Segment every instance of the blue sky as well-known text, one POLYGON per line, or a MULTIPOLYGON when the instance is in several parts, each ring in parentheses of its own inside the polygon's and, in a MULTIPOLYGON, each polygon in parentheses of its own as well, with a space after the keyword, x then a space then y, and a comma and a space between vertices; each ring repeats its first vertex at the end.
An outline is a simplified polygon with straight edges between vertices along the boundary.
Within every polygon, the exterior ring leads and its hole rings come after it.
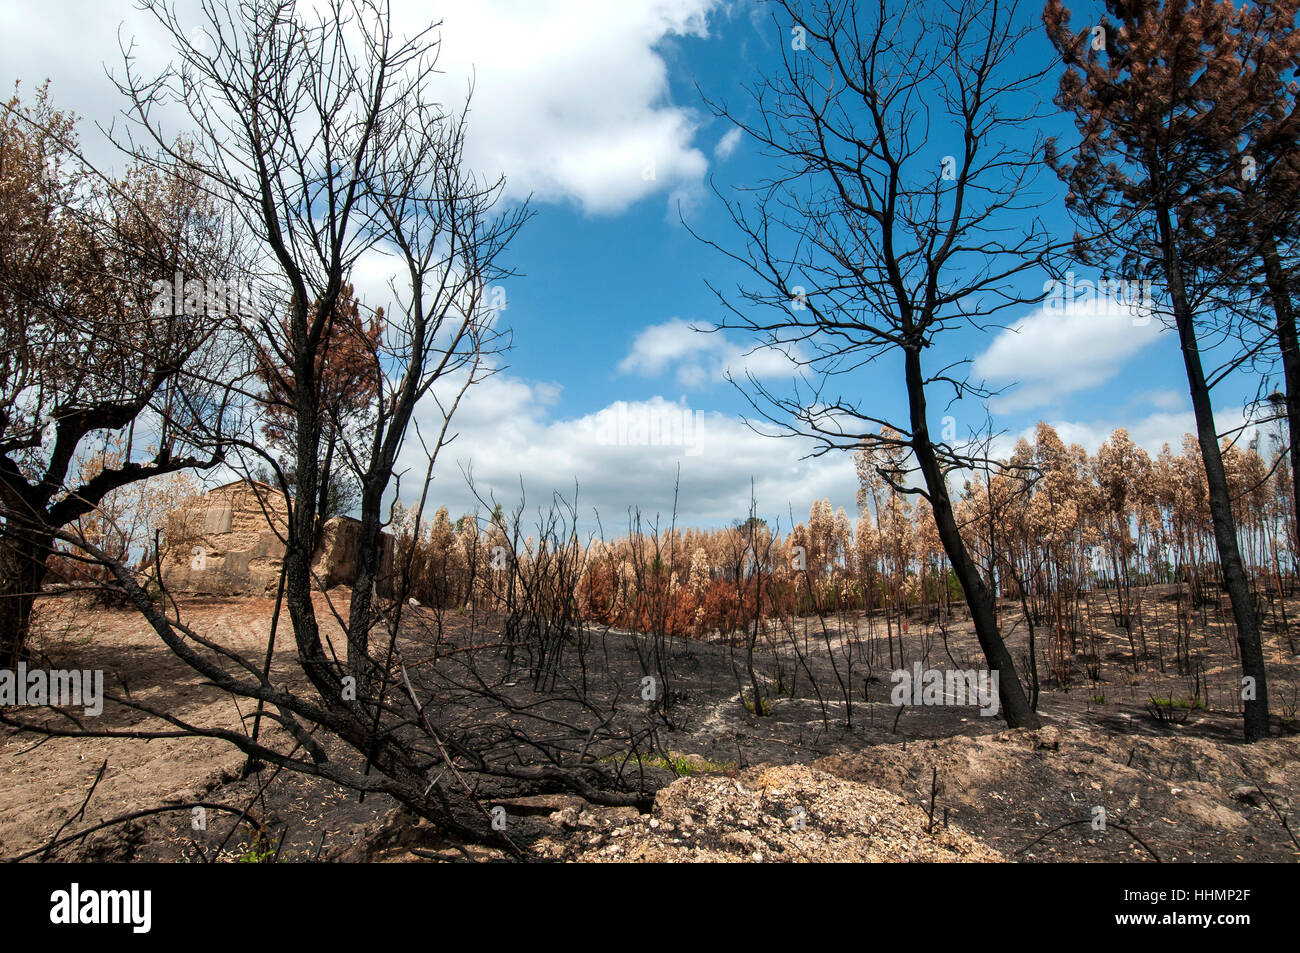
MULTIPOLYGON (((533 504, 580 483, 585 515, 598 508, 607 530, 625 527, 627 507, 667 514, 680 466, 679 522, 720 526, 746 514, 752 478, 761 513, 802 518, 816 496, 854 512, 853 467, 845 453, 800 461, 805 445, 753 435, 740 421, 747 404, 722 378, 723 369, 749 366, 774 385, 788 373, 771 358, 746 357, 743 337, 693 334, 685 326, 716 321, 721 311, 704 280, 729 288, 745 276, 681 227, 679 209, 695 230, 725 242, 736 237, 708 183, 725 190, 760 180, 766 165, 753 146, 708 114, 694 86, 739 106, 742 86, 771 64, 790 31, 754 0, 492 0, 460 5, 397 1, 394 5, 399 29, 442 15, 447 89, 455 94, 473 70, 477 90, 470 122, 470 155, 483 172, 505 172, 512 200, 531 194, 536 214, 514 244, 510 261, 523 275, 504 286, 515 343, 504 370, 471 394, 458 419, 459 438, 441 457, 430 499, 460 513, 474 505, 460 471, 471 467, 482 491, 515 500, 521 477, 533 504), (682 446, 611 446, 609 422, 617 420, 621 402, 625 420, 642 413, 684 423, 682 446)), ((1007 445, 1043 418, 1090 450, 1121 424, 1153 454, 1164 440, 1176 444, 1192 424, 1179 352, 1172 333, 1082 311, 1050 314, 1036 307, 1005 316, 1013 330, 955 334, 945 351, 973 359, 976 375, 1011 389, 990 406, 1007 445)), ((54 101, 90 120, 108 121, 121 105, 103 70, 121 68, 116 34, 136 37, 145 64, 165 61, 165 43, 129 3, 59 2, 60 17, 30 0, 0 0, 6 30, 0 46, 3 68, 27 88, 50 76, 54 101)), ((903 413, 899 366, 888 361, 853 383, 883 417, 903 413)), ((1221 431, 1236 424, 1255 383, 1240 379, 1216 395, 1221 431)), ((373 261, 355 280, 370 304, 384 304, 383 261, 373 261)), ((1068 231, 1056 184, 1045 176, 1046 220, 1068 231)), ((959 430, 982 425, 984 409, 971 403, 953 410, 959 430)), ((88 124, 82 131, 94 156, 113 161, 88 124)), ((1036 59, 1052 56, 1040 33, 1029 50, 1036 59)))

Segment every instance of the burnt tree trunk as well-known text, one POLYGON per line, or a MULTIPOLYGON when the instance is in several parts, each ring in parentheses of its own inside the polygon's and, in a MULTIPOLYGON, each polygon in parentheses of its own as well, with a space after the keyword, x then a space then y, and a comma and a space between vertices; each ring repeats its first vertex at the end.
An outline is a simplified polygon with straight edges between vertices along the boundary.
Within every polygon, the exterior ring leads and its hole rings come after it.
POLYGON ((1196 422, 1197 434, 1206 473, 1212 523, 1225 586, 1228 591, 1237 632, 1243 675, 1254 680, 1254 698, 1244 698, 1244 732, 1247 742, 1268 737, 1269 723, 1266 678, 1260 635, 1239 545, 1228 485, 1208 388, 1199 351, 1195 327, 1178 260, 1169 209, 1159 208, 1157 218, 1165 274, 1185 365, 1196 422))
POLYGON ((317 497, 316 511, 318 524, 323 525, 329 517, 330 494, 333 483, 333 474, 332 470, 337 440, 337 432, 331 422, 329 429, 325 455, 322 463, 319 477, 320 485, 317 497))
POLYGON ((1270 235, 1265 238, 1261 251, 1266 280, 1276 317, 1276 326, 1284 376, 1284 389, 1289 441, 1289 451, 1293 489, 1293 514, 1300 521, 1300 343, 1298 339, 1290 288, 1274 238, 1270 235))
POLYGON ((939 536, 961 586, 971 613, 977 637, 990 669, 998 673, 999 699, 1003 716, 1010 727, 1038 728, 1042 722, 1030 705, 996 622, 994 596, 986 584, 960 536, 945 478, 928 433, 924 384, 918 345, 909 345, 905 351, 905 367, 912 435, 911 445, 924 478, 939 536))
POLYGON ((22 531, 10 524, 0 538, 0 667, 14 668, 18 662, 26 657, 26 642, 30 627, 32 610, 48 572, 47 560, 51 552, 52 537, 48 534, 22 531))

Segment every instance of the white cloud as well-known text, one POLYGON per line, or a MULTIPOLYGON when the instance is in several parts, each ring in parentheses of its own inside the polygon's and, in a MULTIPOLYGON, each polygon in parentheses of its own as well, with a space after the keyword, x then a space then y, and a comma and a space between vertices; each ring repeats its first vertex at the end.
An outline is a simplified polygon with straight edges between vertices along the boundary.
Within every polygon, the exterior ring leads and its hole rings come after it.
POLYGON ((372 247, 357 258, 349 278, 359 299, 370 308, 384 307, 388 311, 410 296, 410 278, 400 274, 401 259, 380 247, 372 247), (404 277, 406 281, 400 281, 398 277, 404 277))
MULTIPOLYGON (((474 3, 429 3, 425 0, 393 0, 393 24, 398 36, 410 36, 443 18, 437 91, 453 107, 475 82, 467 145, 471 165, 486 176, 506 175, 509 198, 576 203, 591 214, 615 213, 652 194, 684 199, 699 191, 709 160, 692 143, 700 121, 696 110, 670 101, 669 67, 658 47, 671 36, 708 36, 708 19, 722 0, 646 0, 636 3, 611 3, 606 0, 478 0, 474 3)), ((114 154, 99 142, 91 121, 109 122, 125 104, 105 75, 105 68, 123 74, 118 28, 125 42, 138 41, 134 50, 142 75, 157 73, 172 55, 166 35, 149 16, 129 6, 72 0, 51 17, 24 0, 0 0, 0 18, 5 24, 0 56, 5 84, 21 77, 27 90, 51 76, 55 104, 81 113, 94 161, 109 162, 114 154)), ((196 0, 179 0, 181 24, 200 24, 196 0)))
POLYGON ((990 403, 996 412, 1014 412, 1042 406, 1069 394, 1098 386, 1114 376, 1124 362, 1155 341, 1163 325, 1147 311, 1131 313, 1127 309, 1096 304, 1045 305, 997 335, 987 350, 975 358, 972 369, 976 379, 984 379, 994 386, 1017 385, 990 403))
MULTIPOLYGON (((498 375, 471 389, 451 429, 459 435, 439 459, 429 497, 431 507, 446 505, 454 516, 477 508, 461 470, 471 471, 478 491, 486 499, 491 492, 507 511, 518 504, 522 479, 530 515, 549 505, 553 491, 572 497, 576 481, 584 527, 594 529, 594 513, 599 513, 607 535, 625 533, 629 508, 638 506, 648 519, 659 513, 665 525, 672 514, 675 483, 681 475, 677 498, 678 525, 719 525, 746 516, 752 482, 760 514, 780 517, 783 528, 789 525, 788 510, 802 521, 814 499, 826 497, 852 511, 856 486, 851 458, 846 452, 803 461, 808 444, 762 436, 736 417, 655 397, 645 401, 612 401, 599 411, 570 418, 554 417, 549 408, 556 395, 555 386, 498 375)), ((428 464, 414 439, 405 445, 399 466, 406 468, 402 497, 411 502, 428 464)), ((425 401, 417 411, 423 433, 432 434, 440 423, 433 402, 425 401)))
MULTIPOLYGON (((1048 420, 1065 445, 1079 443, 1090 453, 1095 453, 1102 442, 1110 438, 1115 429, 1124 427, 1134 441, 1154 458, 1166 442, 1175 454, 1180 453, 1184 434, 1195 434, 1195 417, 1189 410, 1181 412, 1159 411, 1137 419, 1113 420, 1048 420)), ((1246 422, 1241 408, 1220 408, 1215 410, 1216 427, 1221 435, 1234 438, 1243 446, 1249 443, 1256 431, 1253 426, 1237 432, 1246 422)), ((1009 456, 1016 440, 1021 437, 1033 443, 1035 426, 1028 426, 1021 433, 1004 436, 996 443, 995 456, 1009 456)))
POLYGON ((1168 389, 1148 391, 1138 395, 1135 401, 1149 403, 1159 409, 1165 411, 1183 411, 1189 406, 1190 400, 1187 392, 1168 389))
MULTIPOLYGON (((124 61, 118 42, 120 27, 123 43, 135 42, 131 53, 137 58, 133 68, 143 75, 153 76, 166 65, 170 51, 166 33, 150 17, 128 4, 112 4, 89 0, 69 0, 56 11, 41 8, 23 0, 0 0, 0 21, 5 25, 0 37, 0 82, 10 91, 15 80, 21 81, 20 94, 25 104, 31 104, 35 88, 48 79, 53 107, 78 114, 82 151, 90 161, 106 171, 120 171, 124 164, 118 152, 97 129, 95 123, 121 125, 121 112, 128 105, 108 75, 109 71, 120 81, 124 76, 124 61)), ((180 119, 173 109, 163 113, 173 123, 180 119)))
POLYGON ((692 362, 713 350, 706 333, 694 330, 690 324, 677 317, 667 322, 647 327, 638 334, 629 353, 619 364, 619 370, 628 373, 636 373, 646 376, 657 376, 673 363, 692 362))
POLYGON ((542 201, 574 201, 593 215, 617 212, 653 193, 673 194, 698 188, 707 168, 707 157, 691 144, 698 126, 697 111, 670 102, 668 65, 655 47, 671 36, 708 36, 708 17, 720 0, 649 0, 637 3, 610 3, 605 0, 482 0, 431 9, 426 2, 401 2, 398 22, 417 27, 436 14, 443 16, 441 68, 448 71, 447 95, 461 95, 471 74, 475 82, 468 147, 472 164, 486 172, 505 172, 510 196, 520 198, 531 194, 542 201))
POLYGON ((723 135, 714 148, 714 156, 720 160, 725 160, 733 154, 740 143, 743 133, 739 127, 734 127, 723 135))
MULTIPOLYGON (((792 376, 796 369, 789 357, 781 351, 771 348, 744 348, 717 331, 693 330, 691 323, 675 318, 660 324, 647 326, 635 338, 629 352, 617 366, 621 372, 656 378, 672 368, 678 386, 688 389, 696 389, 723 381, 728 372, 739 381, 748 373, 759 379, 792 376)), ((708 324, 695 327, 708 328, 708 324)))

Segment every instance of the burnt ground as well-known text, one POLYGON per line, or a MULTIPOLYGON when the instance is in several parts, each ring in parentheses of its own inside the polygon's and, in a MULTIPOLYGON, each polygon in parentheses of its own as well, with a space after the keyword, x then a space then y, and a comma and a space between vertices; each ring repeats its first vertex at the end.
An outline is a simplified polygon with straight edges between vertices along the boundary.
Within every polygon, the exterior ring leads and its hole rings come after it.
MULTIPOLYGON (((1038 629, 1042 730, 1013 730, 967 706, 892 706, 889 673, 895 667, 978 668, 974 636, 959 618, 914 613, 898 646, 898 621, 852 614, 762 634, 755 651, 762 715, 754 714, 743 642, 655 639, 612 630, 589 631, 580 645, 567 644, 547 691, 537 692, 524 647, 508 665, 499 620, 482 619, 412 608, 402 649, 418 692, 464 738, 502 758, 528 762, 530 754, 504 726, 540 735, 541 725, 564 721, 578 731, 554 731, 555 743, 576 754, 591 723, 608 720, 581 754, 657 796, 653 812, 597 807, 570 795, 531 795, 505 781, 482 791, 489 803, 506 807, 510 838, 541 860, 965 860, 1288 861, 1297 859, 1295 795, 1300 779, 1300 738, 1292 734, 1300 668, 1279 611, 1269 614, 1265 640, 1276 729, 1270 741, 1241 744, 1234 657, 1223 605, 1196 607, 1185 661, 1174 659, 1176 592, 1158 587, 1143 593, 1147 656, 1135 655, 1128 633, 1114 626, 1105 593, 1092 594, 1085 608, 1095 638, 1077 643, 1067 684, 1052 684, 1043 630, 1038 629), (1151 696, 1202 700, 1174 711, 1182 724, 1158 720, 1148 709, 1151 696), (656 702, 641 699, 642 678, 655 674, 656 702), (1106 811, 1106 830, 1093 830, 1098 806, 1106 811), (573 703, 585 669, 584 706, 573 703), (894 633, 894 660, 886 646, 886 629, 894 633)), ((488 859, 503 855, 494 847, 456 843, 383 796, 359 797, 325 782, 267 768, 242 779, 243 756, 227 743, 210 739, 43 739, 6 728, 0 736, 0 856, 11 858, 132 811, 202 800, 248 810, 264 828, 262 838, 213 811, 206 831, 193 831, 189 809, 109 826, 52 853, 63 859, 146 860, 259 859, 278 847, 279 860, 488 859), (103 776, 78 814, 102 765, 103 776)), ((36 644, 52 667, 103 668, 109 688, 193 724, 247 729, 250 707, 212 689, 170 654, 138 615, 67 595, 43 601, 36 644)), ((180 603, 187 623, 253 659, 264 653, 273 600, 195 598, 180 603)), ((156 725, 146 714, 111 704, 93 728, 120 730, 156 725)), ((1003 625, 1022 670, 1028 633, 1016 605, 1005 603, 1003 625)), ((293 643, 282 635, 275 654, 274 673, 297 689, 293 643)), ((1287 617, 1300 620, 1299 601, 1287 603, 1287 617)))

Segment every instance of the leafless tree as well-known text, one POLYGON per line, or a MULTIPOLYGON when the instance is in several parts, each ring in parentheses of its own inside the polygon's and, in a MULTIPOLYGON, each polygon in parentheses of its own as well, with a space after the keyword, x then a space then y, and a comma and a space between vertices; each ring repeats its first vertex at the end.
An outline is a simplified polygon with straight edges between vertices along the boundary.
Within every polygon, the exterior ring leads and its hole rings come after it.
MULTIPOLYGON (((438 453, 452 439, 451 418, 470 387, 496 371, 494 357, 509 343, 489 296, 509 273, 502 256, 529 214, 526 204, 500 208, 503 180, 485 181, 469 169, 464 154, 468 100, 456 110, 441 106, 432 88, 438 49, 434 28, 397 41, 387 5, 379 0, 331 0, 310 14, 291 2, 202 3, 200 25, 193 28, 162 0, 142 4, 170 35, 177 54, 160 76, 141 76, 128 46, 121 90, 129 101, 128 122, 111 134, 141 162, 174 163, 238 217, 258 271, 260 311, 240 325, 254 351, 280 370, 277 391, 291 410, 293 496, 273 454, 255 439, 255 421, 229 443, 231 462, 249 472, 254 461, 277 472, 288 514, 281 587, 302 680, 272 677, 273 634, 264 658, 248 659, 184 622, 158 571, 159 600, 126 568, 86 540, 61 534, 84 558, 109 567, 116 585, 174 654, 221 691, 257 702, 257 714, 282 730, 262 734, 186 722, 179 714, 120 697, 109 701, 147 712, 167 727, 127 731, 63 728, 2 716, 26 729, 81 736, 143 737, 200 736, 230 741, 257 763, 320 777, 357 791, 385 793, 451 831, 516 847, 481 805, 484 778, 508 785, 577 790, 595 802, 645 805, 644 791, 629 791, 596 759, 592 745, 609 736, 618 696, 603 709, 573 691, 547 708, 542 699, 512 697, 509 662, 485 669, 491 646, 461 645, 448 662, 407 617, 407 573, 393 566, 384 510, 393 504, 403 446, 418 439, 428 461, 413 527, 419 537, 423 502, 438 453), (319 376, 330 325, 347 323, 348 283, 362 254, 388 254, 397 265, 383 332, 367 362, 376 384, 365 427, 345 427, 319 376), (318 503, 322 431, 339 434, 338 452, 362 488, 356 576, 346 608, 324 597, 346 640, 345 657, 336 657, 313 598, 312 560, 322 533, 318 503), (194 142, 182 151, 169 143, 162 126, 178 110, 188 117, 194 142)), ((260 376, 239 393, 257 407, 263 385, 260 376)), ((569 537, 552 523, 548 551, 559 552, 569 537)))
POLYGON ((777 169, 769 178, 726 203, 744 244, 725 253, 758 280, 729 297, 719 292, 729 314, 717 327, 744 330, 764 346, 784 351, 801 372, 791 394, 778 394, 750 375, 742 387, 756 411, 784 433, 812 437, 819 453, 874 445, 908 454, 922 486, 905 486, 906 472, 881 473, 898 491, 922 495, 929 502, 946 553, 962 585, 988 665, 999 673, 1002 710, 1010 725, 1037 725, 997 625, 994 595, 959 534, 948 487, 948 473, 979 461, 933 429, 928 405, 936 390, 956 398, 982 395, 964 374, 964 361, 928 366, 924 357, 949 330, 983 327, 1007 310, 1037 300, 1016 280, 1039 265, 1050 246, 1031 190, 1042 156, 1035 129, 1034 89, 1041 76, 1026 74, 1018 53, 1031 30, 1014 2, 908 4, 777 0, 773 23, 786 37, 780 70, 751 88, 753 109, 746 111, 711 101, 714 111, 735 123, 763 148, 777 169), (900 362, 908 403, 906 420, 891 423, 852 394, 833 389, 900 362))

